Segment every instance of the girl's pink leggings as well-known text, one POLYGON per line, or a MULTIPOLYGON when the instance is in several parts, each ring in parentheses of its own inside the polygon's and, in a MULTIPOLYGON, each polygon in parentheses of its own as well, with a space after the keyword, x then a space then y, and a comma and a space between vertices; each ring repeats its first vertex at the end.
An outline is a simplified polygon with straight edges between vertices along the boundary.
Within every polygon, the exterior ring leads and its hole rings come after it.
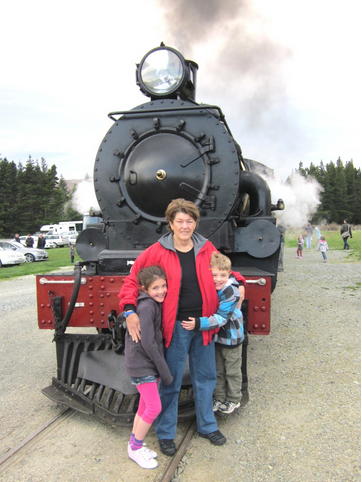
POLYGON ((161 403, 158 391, 158 382, 154 382, 152 383, 144 383, 136 386, 138 391, 139 391, 140 395, 139 407, 138 408, 137 413, 143 421, 147 423, 152 424, 157 417, 161 411, 161 403))

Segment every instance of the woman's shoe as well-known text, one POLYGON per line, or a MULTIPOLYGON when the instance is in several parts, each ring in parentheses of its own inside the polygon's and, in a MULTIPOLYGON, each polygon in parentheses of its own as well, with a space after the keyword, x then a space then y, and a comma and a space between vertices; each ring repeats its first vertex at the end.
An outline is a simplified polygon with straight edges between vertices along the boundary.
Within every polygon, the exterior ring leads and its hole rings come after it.
POLYGON ((199 432, 198 431, 198 435, 209 440, 213 445, 222 445, 226 443, 226 439, 224 435, 218 430, 217 431, 207 434, 203 434, 199 432))
POLYGON ((173 440, 165 439, 161 440, 159 440, 159 443, 161 451, 164 455, 171 456, 173 456, 176 452, 176 446, 173 440))

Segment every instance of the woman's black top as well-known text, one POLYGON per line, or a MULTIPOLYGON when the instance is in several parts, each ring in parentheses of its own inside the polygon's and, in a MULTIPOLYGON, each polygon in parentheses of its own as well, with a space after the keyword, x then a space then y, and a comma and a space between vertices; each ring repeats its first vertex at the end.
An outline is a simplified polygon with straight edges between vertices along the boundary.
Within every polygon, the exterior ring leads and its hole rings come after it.
POLYGON ((188 320, 189 317, 202 317, 202 297, 197 277, 194 250, 192 249, 186 253, 176 250, 181 266, 181 283, 177 320, 188 320))

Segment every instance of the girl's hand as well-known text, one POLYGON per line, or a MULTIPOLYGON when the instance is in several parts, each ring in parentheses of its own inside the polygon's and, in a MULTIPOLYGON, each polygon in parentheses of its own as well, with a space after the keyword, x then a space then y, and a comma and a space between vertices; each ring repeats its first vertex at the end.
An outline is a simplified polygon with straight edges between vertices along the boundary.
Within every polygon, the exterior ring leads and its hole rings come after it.
POLYGON ((182 321, 181 324, 183 328, 189 331, 193 330, 195 327, 195 318, 189 317, 189 320, 192 320, 190 321, 182 321))

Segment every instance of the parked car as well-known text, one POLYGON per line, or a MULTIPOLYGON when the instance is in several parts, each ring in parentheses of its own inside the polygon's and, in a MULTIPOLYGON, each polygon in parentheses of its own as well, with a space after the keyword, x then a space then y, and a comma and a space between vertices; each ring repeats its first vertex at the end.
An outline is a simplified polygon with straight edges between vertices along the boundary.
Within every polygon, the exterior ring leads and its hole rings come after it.
POLYGON ((20 253, 16 252, 11 252, 1 247, 0 248, 0 267, 7 265, 18 265, 24 263, 26 260, 24 255, 20 253))
MULTIPOLYGON (((49 240, 44 237, 46 239, 46 243, 44 247, 46 249, 52 248, 56 248, 57 246, 57 245, 54 241, 50 240, 49 240)), ((25 246, 26 246, 25 241, 27 237, 28 236, 20 236, 19 238, 21 243, 25 246)), ((38 237, 34 235, 32 237, 34 241, 34 245, 35 249, 37 247, 38 237)))
POLYGON ((26 259, 26 262, 30 263, 35 261, 48 260, 48 255, 46 251, 42 249, 33 248, 29 248, 21 245, 17 242, 11 241, 0 241, 0 246, 6 250, 14 251, 20 253, 24 255, 26 259))
POLYGON ((78 236, 78 232, 77 234, 72 234, 74 235, 69 236, 68 240, 69 246, 72 245, 74 246, 76 242, 78 236))
POLYGON ((69 246, 68 245, 68 239, 62 236, 63 235, 54 234, 52 235, 46 235, 44 236, 46 240, 52 241, 59 247, 69 246))

